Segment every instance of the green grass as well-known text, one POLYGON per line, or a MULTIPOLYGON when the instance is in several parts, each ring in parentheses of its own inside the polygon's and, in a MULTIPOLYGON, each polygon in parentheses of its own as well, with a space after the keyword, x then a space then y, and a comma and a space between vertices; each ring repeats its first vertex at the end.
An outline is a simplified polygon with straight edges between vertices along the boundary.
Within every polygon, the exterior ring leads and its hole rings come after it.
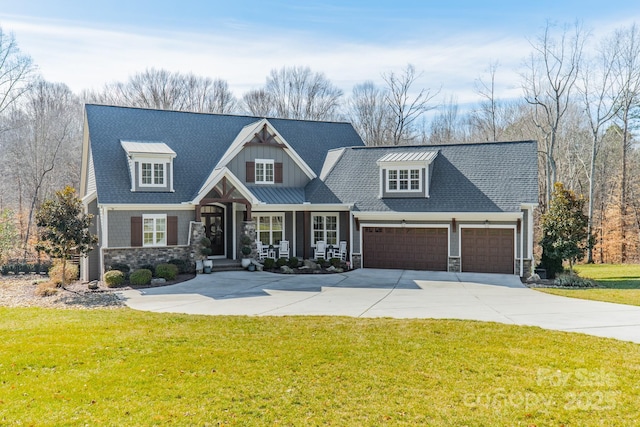
POLYGON ((364 426, 393 425, 544 426, 634 425, 640 416, 636 398, 640 393, 640 345, 577 334, 548 331, 537 328, 466 321, 407 320, 308 317, 256 318, 240 317, 214 317, 145 313, 130 310, 90 311, 0 308, 0 425, 307 425, 364 426))
POLYGON ((537 289, 545 292, 563 296, 640 306, 640 265, 634 264, 586 264, 575 266, 575 271, 582 277, 591 279, 599 283, 600 288, 592 289, 537 289))

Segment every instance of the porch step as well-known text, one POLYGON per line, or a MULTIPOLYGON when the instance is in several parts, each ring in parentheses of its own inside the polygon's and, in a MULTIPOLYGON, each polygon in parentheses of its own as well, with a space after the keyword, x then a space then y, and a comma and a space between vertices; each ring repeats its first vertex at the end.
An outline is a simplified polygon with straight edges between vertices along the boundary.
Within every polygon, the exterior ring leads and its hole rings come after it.
POLYGON ((233 271, 238 271, 243 270, 240 260, 220 259, 213 259, 213 267, 212 272, 233 271))

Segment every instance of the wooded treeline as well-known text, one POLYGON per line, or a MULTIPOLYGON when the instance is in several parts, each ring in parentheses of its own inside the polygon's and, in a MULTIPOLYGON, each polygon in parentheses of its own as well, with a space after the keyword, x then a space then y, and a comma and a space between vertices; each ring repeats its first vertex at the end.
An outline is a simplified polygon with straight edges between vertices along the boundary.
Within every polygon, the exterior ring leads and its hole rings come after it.
POLYGON ((422 73, 410 64, 401 69, 384 72, 378 80, 357 83, 347 95, 320 72, 301 66, 272 69, 263 86, 237 96, 222 79, 149 68, 130 77, 127 81, 107 83, 102 89, 75 94, 64 84, 43 81, 30 57, 19 49, 14 36, 0 30, 0 159, 0 214, 0 258, 32 254, 34 209, 64 185, 79 186, 83 102, 128 106, 226 114, 239 114, 300 119, 350 121, 368 145, 469 143, 534 139, 539 142, 540 211, 546 210, 555 181, 587 198, 589 224, 598 241, 587 257, 594 262, 640 262, 640 153, 637 138, 640 98, 640 31, 634 24, 597 39, 579 24, 560 26, 548 24, 538 36, 530 40, 531 49, 519 71, 522 93, 520 99, 499 98, 501 67, 488 59, 486 70, 479 70, 475 85, 478 102, 471 106, 457 104, 456 96, 440 86, 420 87, 422 73))

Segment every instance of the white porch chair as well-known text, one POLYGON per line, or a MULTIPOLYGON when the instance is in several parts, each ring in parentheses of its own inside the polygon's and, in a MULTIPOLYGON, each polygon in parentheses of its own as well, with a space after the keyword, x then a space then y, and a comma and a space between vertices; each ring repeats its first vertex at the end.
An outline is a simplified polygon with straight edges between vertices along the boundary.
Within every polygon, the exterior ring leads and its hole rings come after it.
POLYGON ((339 258, 343 261, 347 261, 347 242, 345 241, 340 241, 339 244, 339 250, 338 252, 334 254, 334 256, 339 258))
POLYGON ((282 258, 282 257, 289 258, 290 254, 289 241, 285 240, 281 240, 280 242, 279 249, 279 257, 282 258))
POLYGON ((262 242, 258 240, 256 240, 257 250, 258 255, 260 260, 263 260, 268 257, 268 250, 269 250, 268 246, 262 244, 262 242))
POLYGON ((320 259, 318 258, 326 259, 326 241, 325 241, 320 240, 316 242, 316 246, 314 252, 314 259, 320 259))

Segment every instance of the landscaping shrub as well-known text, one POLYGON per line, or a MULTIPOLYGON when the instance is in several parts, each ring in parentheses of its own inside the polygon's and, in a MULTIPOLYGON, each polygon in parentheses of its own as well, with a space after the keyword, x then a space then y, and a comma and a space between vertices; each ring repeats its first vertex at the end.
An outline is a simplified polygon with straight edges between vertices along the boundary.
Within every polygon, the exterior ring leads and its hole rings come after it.
POLYGON ((152 276, 156 275, 155 274, 155 266, 150 264, 144 264, 139 267, 139 269, 144 269, 148 270, 152 272, 152 276))
POLYGON ((170 264, 176 265, 178 269, 178 274, 183 274, 188 272, 187 262, 181 259, 172 259, 167 262, 170 264))
POLYGON ((558 286, 567 287, 596 287, 595 283, 587 279, 580 277, 575 274, 565 273, 557 274, 554 284, 558 286))
POLYGON ((139 269, 130 274, 129 281, 131 285, 136 285, 138 286, 147 285, 151 282, 152 276, 152 272, 147 269, 139 269))
POLYGON ((339 268, 341 265, 342 261, 340 258, 336 258, 334 257, 329 260, 330 265, 336 268, 339 268))
POLYGON ((266 258, 263 265, 264 267, 264 269, 273 269, 275 264, 275 260, 272 258, 266 258))
POLYGON ((287 264, 287 258, 283 257, 277 259, 276 264, 279 267, 281 267, 287 264))
POLYGON ((545 251, 543 251, 540 263, 537 268, 544 268, 546 271, 546 275, 547 279, 551 279, 555 278, 556 274, 561 273, 564 271, 562 259, 554 258, 547 255, 545 251))
POLYGON ((123 284, 125 279, 125 276, 123 272, 119 270, 110 270, 104 274, 104 280, 107 287, 115 287, 119 286, 123 284))
POLYGON ((287 264, 290 268, 297 268, 299 264, 299 261, 297 257, 293 256, 288 259, 287 264))
POLYGON ((4 266, 0 267, 0 274, 2 274, 4 276, 8 275, 11 270, 10 266, 8 265, 2 265, 4 266))
POLYGON ((41 283, 37 285, 35 292, 36 295, 42 297, 46 297, 55 295, 58 291, 57 284, 51 281, 47 281, 41 283))
POLYGON ((160 264, 156 267, 155 272, 155 276, 159 278, 163 278, 167 280, 174 280, 178 273, 178 267, 173 264, 166 263, 164 264, 160 264))
POLYGON ((126 277, 130 272, 130 268, 127 264, 121 263, 115 263, 111 265, 110 270, 116 270, 121 271, 126 277))
MULTIPOLYGON (((58 285, 62 284, 62 270, 63 268, 62 261, 56 261, 52 267, 49 271, 49 277, 51 281, 58 285)), ((65 274, 65 278, 64 282, 69 283, 74 281, 78 279, 79 269, 77 265, 67 262, 66 267, 65 274)))

